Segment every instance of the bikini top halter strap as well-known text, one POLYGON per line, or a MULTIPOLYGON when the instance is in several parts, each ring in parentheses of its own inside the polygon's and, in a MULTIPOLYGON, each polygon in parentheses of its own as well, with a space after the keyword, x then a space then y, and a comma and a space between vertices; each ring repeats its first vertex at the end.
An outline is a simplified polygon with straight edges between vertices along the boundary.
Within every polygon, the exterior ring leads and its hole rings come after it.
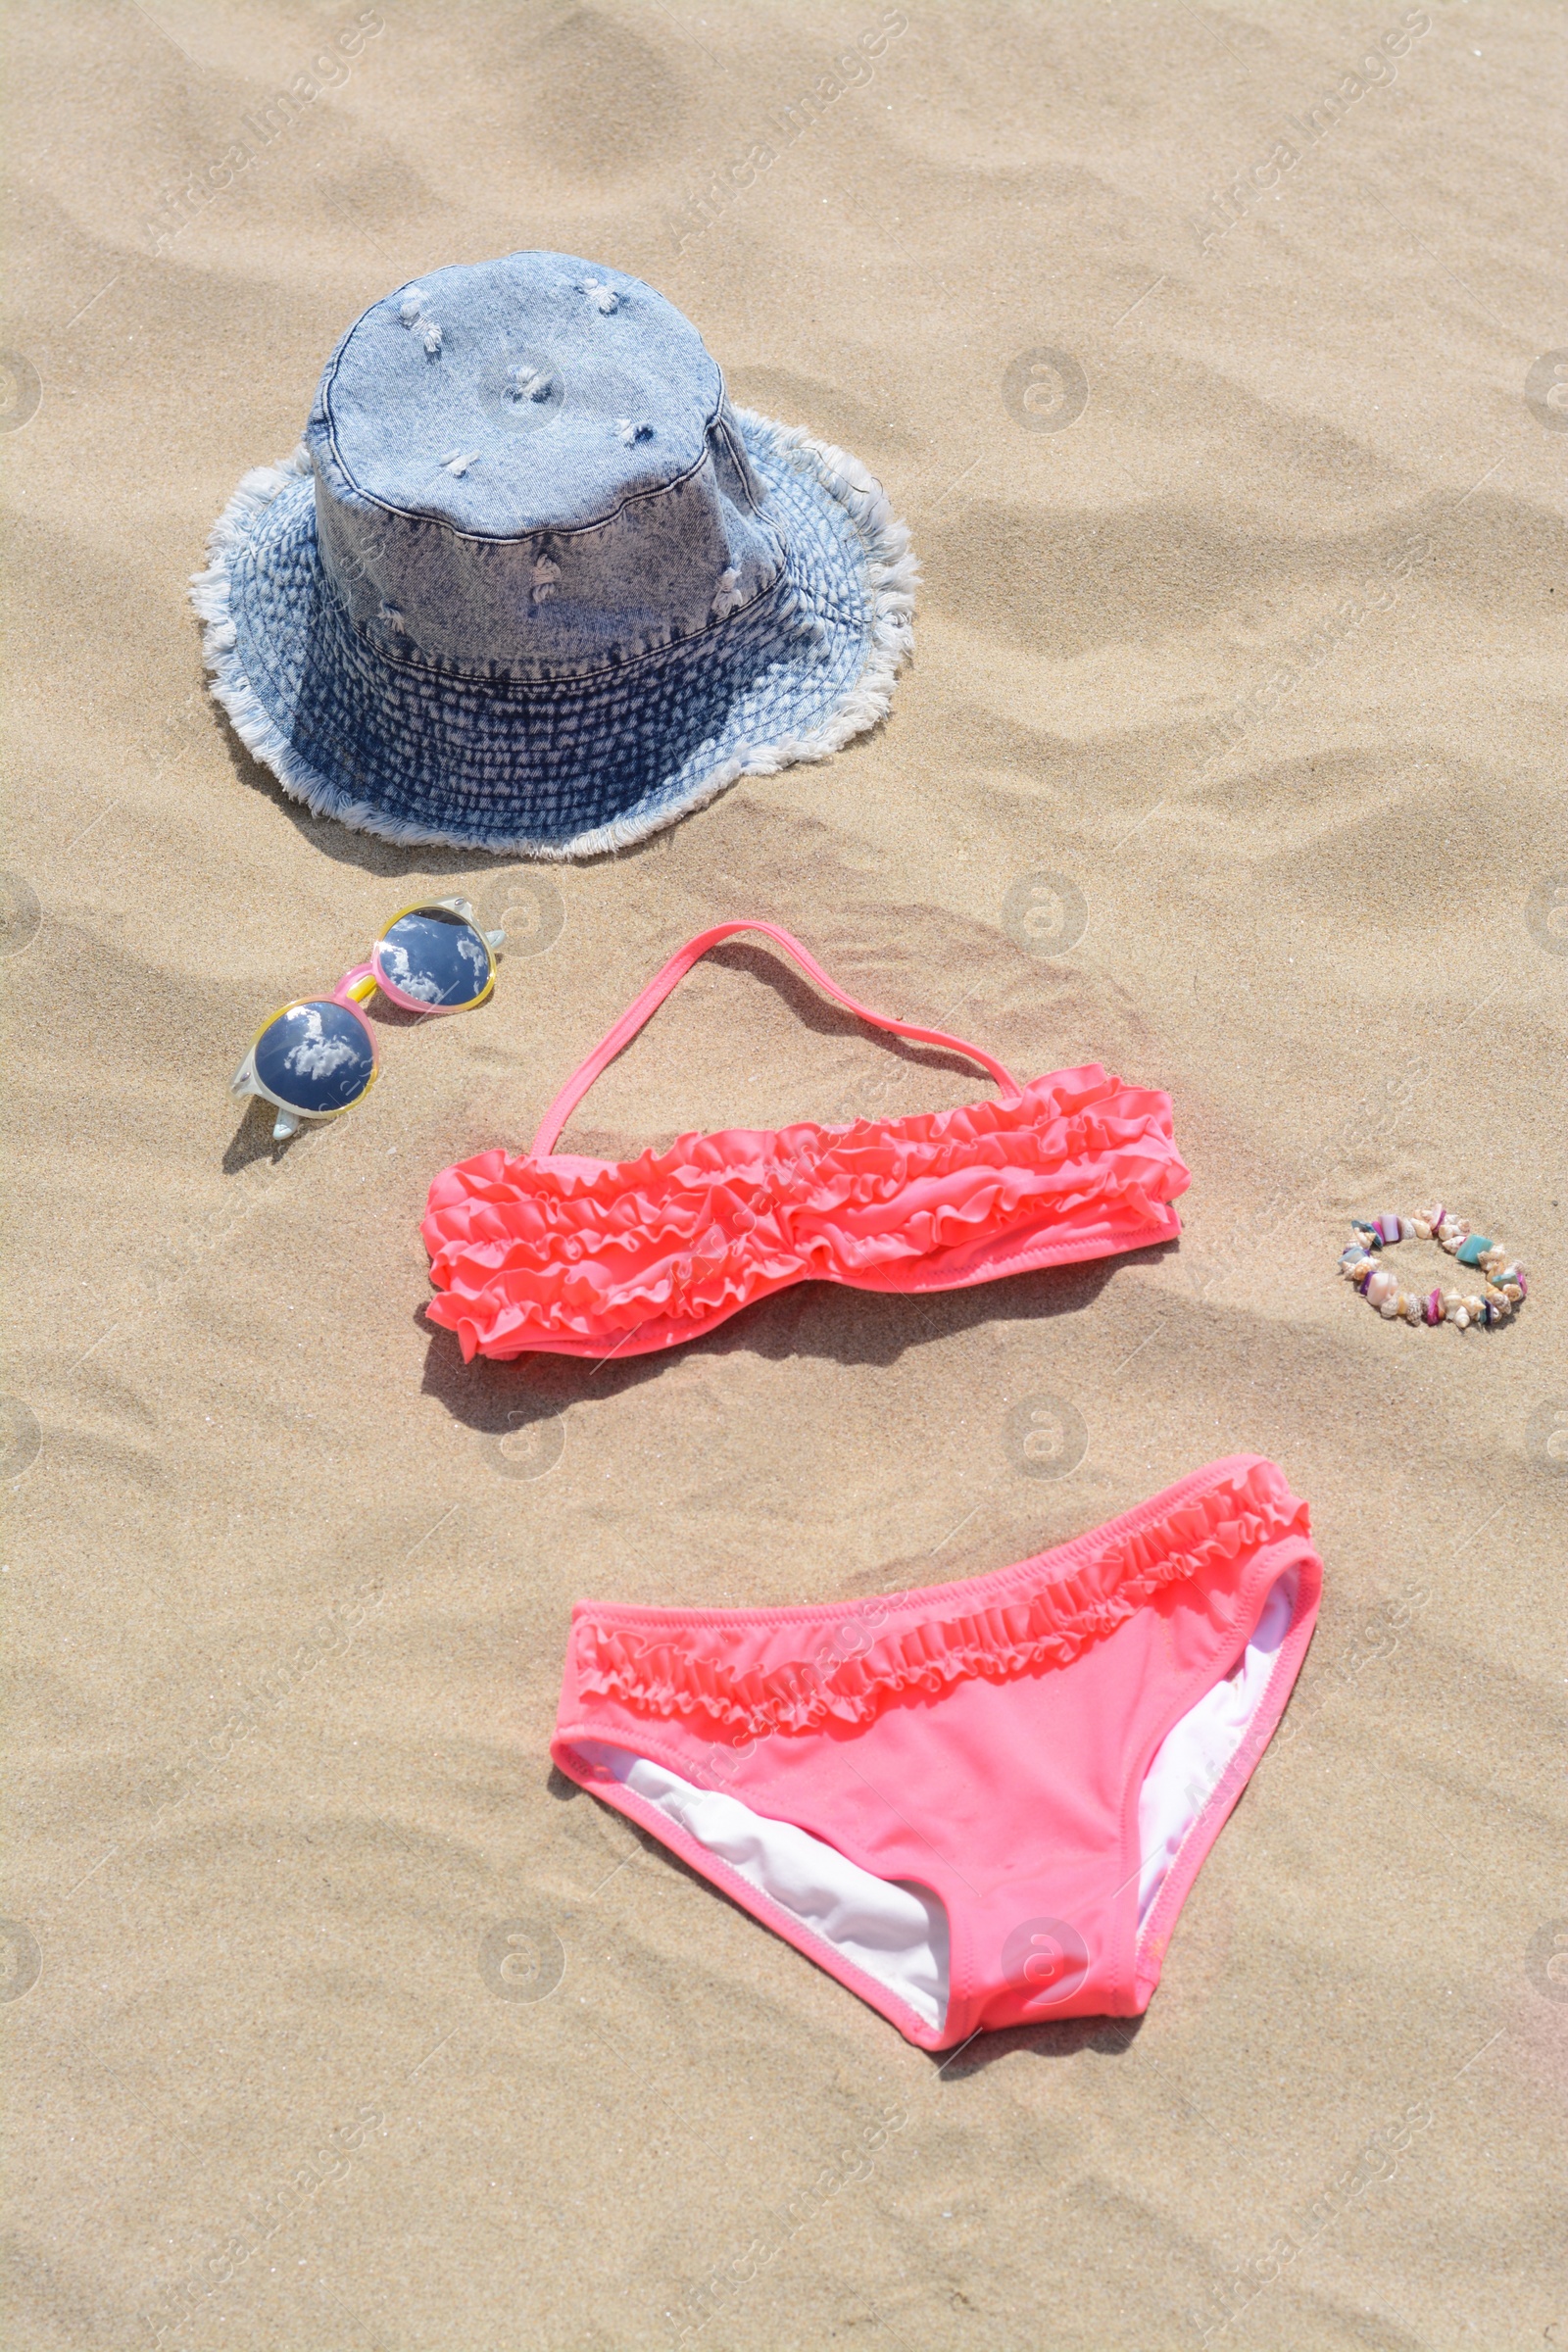
POLYGON ((681 979, 710 949, 742 932, 761 932, 787 952, 814 983, 840 1004, 872 1026, 912 1040, 956 1052, 982 1066, 1010 1099, 1017 1099, 1023 1090, 1003 1064, 979 1048, 939 1031, 891 1018, 864 1007, 835 984, 801 944, 777 926, 763 921, 738 920, 720 924, 698 935, 672 956, 593 1052, 566 1082, 545 1113, 529 1153, 535 1159, 549 1155, 572 1111, 599 1075, 633 1039, 681 979))

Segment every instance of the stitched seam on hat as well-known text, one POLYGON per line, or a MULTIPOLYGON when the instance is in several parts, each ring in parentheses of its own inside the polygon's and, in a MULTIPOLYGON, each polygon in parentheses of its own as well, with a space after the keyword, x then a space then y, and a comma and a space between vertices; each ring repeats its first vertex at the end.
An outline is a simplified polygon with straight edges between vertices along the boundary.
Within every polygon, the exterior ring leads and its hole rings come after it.
POLYGON ((651 646, 643 653, 609 658, 592 668, 577 669, 557 678, 535 679, 486 676, 475 672, 444 667, 429 660, 400 655, 384 647, 368 632, 368 626, 349 618, 346 625, 373 658, 393 668, 476 690, 500 693, 568 691, 617 677, 688 647, 694 648, 757 611, 785 581, 793 585, 786 565, 747 603, 720 620, 706 620, 700 627, 660 646, 651 646))
MULTIPOLYGON (((345 481, 359 497, 383 514, 425 525, 473 544, 506 546, 522 545, 539 537, 565 539, 607 527, 632 505, 664 496, 688 483, 710 459, 707 436, 715 425, 726 397, 720 373, 718 402, 705 423, 703 448, 690 466, 670 481, 627 494, 612 510, 584 523, 569 525, 540 524, 525 532, 498 533, 466 531, 446 518, 398 506, 366 488, 356 477, 339 445, 330 404, 330 382, 322 384, 321 403, 328 443, 345 481)), ((328 365, 327 378, 334 376, 342 355, 340 350, 328 365)))
POLYGON ((715 417, 715 425, 729 452, 753 514, 762 517, 762 505, 752 498, 748 482, 753 469, 749 454, 732 430, 725 412, 729 405, 726 386, 720 369, 720 403, 715 417))

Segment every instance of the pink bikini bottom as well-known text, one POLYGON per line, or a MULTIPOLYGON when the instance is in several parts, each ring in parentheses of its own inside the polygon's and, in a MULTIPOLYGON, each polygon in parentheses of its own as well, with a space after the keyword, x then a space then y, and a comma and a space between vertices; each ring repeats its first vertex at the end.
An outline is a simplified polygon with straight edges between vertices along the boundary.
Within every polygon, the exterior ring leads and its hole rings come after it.
POLYGON ((925 2048, 947 2048, 982 2030, 1079 2016, 1143 2013, 1184 1897, 1282 1715, 1314 1627, 1322 1576, 1306 1511, 1270 1461, 1239 1455, 1214 1463, 1099 1530, 1028 1560, 966 1582, 818 1608, 676 1611, 583 1602, 575 1606, 553 1753, 562 1770, 649 1832, 925 2048))

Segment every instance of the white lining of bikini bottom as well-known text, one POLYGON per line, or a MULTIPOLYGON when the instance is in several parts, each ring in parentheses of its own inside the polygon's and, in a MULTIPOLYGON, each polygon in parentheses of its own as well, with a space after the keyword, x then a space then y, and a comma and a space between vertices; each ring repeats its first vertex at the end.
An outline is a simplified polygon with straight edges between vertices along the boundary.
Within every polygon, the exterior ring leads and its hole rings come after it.
MULTIPOLYGON (((753 1887, 906 2003, 927 2025, 938 2029, 946 2017, 950 1980, 950 1936, 945 1905, 933 1891, 915 1883, 885 1881, 854 1864, 837 1849, 789 1822, 758 1814, 731 1794, 700 1789, 673 1772, 621 1747, 589 1739, 572 1742, 584 1760, 602 1767, 729 1866, 753 1887)), ((1174 1727, 1155 1753, 1140 1793, 1139 1925, 1141 1929, 1185 1839, 1239 1748, 1266 1690, 1281 1644, 1295 1615, 1298 1576, 1290 1570, 1273 1585, 1241 1660, 1174 1727)))
POLYGON ((908 2004, 928 2026, 939 2027, 946 2010, 950 1968, 948 1918, 938 1896, 914 1884, 885 1881, 861 1869, 832 1847, 792 1824, 757 1814, 732 1795, 699 1789, 669 1770, 606 1742, 575 1740, 575 1752, 607 1769, 774 1903, 908 2004))
POLYGON ((1141 1789, 1139 1805, 1139 1925, 1141 1930, 1186 1838, 1241 1745, 1269 1684, 1279 1650, 1295 1615, 1298 1577, 1293 1569, 1280 1577, 1270 1590, 1244 1653, 1230 1675, 1213 1686, 1169 1732, 1152 1758, 1141 1789))

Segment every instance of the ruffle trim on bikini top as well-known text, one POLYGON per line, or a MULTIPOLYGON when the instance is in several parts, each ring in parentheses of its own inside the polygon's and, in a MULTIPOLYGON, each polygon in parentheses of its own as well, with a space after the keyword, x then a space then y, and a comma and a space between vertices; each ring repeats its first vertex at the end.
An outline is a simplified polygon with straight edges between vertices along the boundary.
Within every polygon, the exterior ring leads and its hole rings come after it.
POLYGON ((1060 1226, 1064 1256, 1085 1213, 1119 1208, 1138 1222, 1165 1228, 1165 1208, 1190 1179, 1175 1147, 1169 1097, 1129 1087, 1094 1064, 1035 1079, 1017 1098, 901 1120, 682 1136, 669 1150, 586 1171, 494 1149, 445 1170, 431 1186, 422 1231, 439 1296, 427 1305, 428 1320, 457 1332, 465 1354, 522 1351, 532 1335, 615 1336, 655 1316, 699 1322, 791 1280, 834 1278, 850 1283, 957 1246, 976 1246, 1016 1229, 1060 1226))
POLYGON ((1052 1554, 1005 1572, 1018 1588, 969 1613, 921 1622, 872 1641, 855 1657, 839 1655, 858 1612, 815 1619, 815 1654, 767 1659, 784 1644, 801 1647, 800 1622, 684 1627, 677 1634, 577 1614, 572 1634, 578 1688, 653 1717, 707 1717, 710 1725, 752 1737, 808 1732, 826 1721, 861 1728, 906 1694, 937 1694, 960 1680, 979 1676, 999 1682, 1040 1666, 1062 1664, 1112 1631, 1164 1587, 1199 1575, 1290 1533, 1309 1534, 1308 1506, 1293 1494, 1275 1464, 1248 1456, 1211 1486, 1136 1530, 1111 1530, 1062 1548, 1081 1557, 1031 1587, 1052 1554))

